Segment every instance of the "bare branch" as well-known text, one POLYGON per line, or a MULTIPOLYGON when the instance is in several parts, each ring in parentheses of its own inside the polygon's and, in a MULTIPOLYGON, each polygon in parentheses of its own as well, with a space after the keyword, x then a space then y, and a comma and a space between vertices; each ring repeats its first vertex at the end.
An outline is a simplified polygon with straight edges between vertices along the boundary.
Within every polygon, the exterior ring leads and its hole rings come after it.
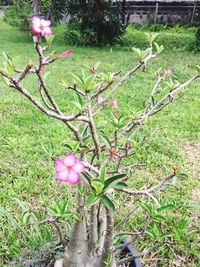
POLYGON ((42 77, 41 73, 39 72, 35 73, 37 74, 39 81, 40 85, 44 91, 51 104, 57 112, 58 113, 61 115, 62 113, 59 107, 50 93, 44 80, 42 77))
POLYGON ((176 175, 175 172, 171 174, 170 174, 163 179, 160 183, 155 186, 148 189, 138 190, 133 190, 125 188, 120 189, 116 189, 116 190, 132 195, 145 195, 149 196, 149 194, 158 190, 164 186, 167 185, 168 181, 174 177, 176 175))
POLYGON ((20 75, 17 79, 18 83, 19 82, 25 78, 28 73, 29 73, 33 66, 32 62, 29 62, 25 68, 21 71, 20 75))
POLYGON ((91 100, 92 99, 96 97, 102 93, 109 88, 112 84, 112 83, 113 82, 109 83, 103 86, 99 86, 101 87, 91 96, 91 100))
POLYGON ((142 252, 132 256, 119 260, 116 264, 118 266, 123 266, 123 264, 125 264, 133 260, 138 258, 143 257, 149 254, 153 251, 158 247, 162 245, 159 243, 157 243, 154 247, 146 249, 142 252))
POLYGON ((67 243, 64 237, 64 234, 63 234, 61 229, 58 223, 58 218, 50 217, 48 217, 48 218, 42 221, 37 222, 40 224, 42 224, 46 223, 53 224, 58 232, 59 236, 60 242, 63 246, 64 249, 65 247, 67 244, 67 243))
POLYGON ((90 164, 86 161, 84 159, 84 165, 87 169, 92 171, 98 175, 100 174, 100 173, 99 169, 94 166, 90 164))
POLYGON ((97 156, 97 158, 99 158, 101 151, 99 140, 97 133, 96 126, 93 120, 93 117, 91 107, 92 106, 88 105, 88 110, 89 120, 89 124, 91 132, 92 138, 94 142, 96 152, 97 156))
POLYGON ((136 233, 135 233, 131 239, 125 243, 116 247, 114 250, 114 252, 119 251, 117 250, 122 250, 135 241, 141 236, 143 235, 146 230, 147 227, 150 221, 150 215, 148 215, 144 222, 144 223, 140 230, 136 233))
POLYGON ((85 93, 80 89, 76 87, 76 85, 72 86, 67 87, 67 89, 74 91, 79 94, 83 96, 85 96, 85 93))
POLYGON ((114 228, 116 230, 124 224, 125 224, 127 220, 128 220, 130 216, 134 214, 138 209, 140 207, 137 206, 135 207, 121 220, 114 228))
MULTIPOLYGON (((157 104, 148 111, 141 115, 139 119, 136 121, 134 121, 126 126, 125 127, 123 130, 123 134, 124 134, 131 131, 134 127, 141 127, 146 119, 151 116, 155 114, 161 110, 170 103, 174 99, 174 95, 176 94, 184 88, 186 87, 194 81, 200 78, 200 74, 197 74, 184 83, 183 83, 179 85, 162 98, 157 104)), ((134 136, 135 132, 131 135, 134 136)))
MULTIPOLYGON (((152 50, 149 54, 143 61, 139 62, 139 64, 126 73, 126 75, 122 77, 122 79, 115 85, 104 99, 102 103, 101 104, 106 102, 106 100, 112 96, 117 90, 120 87, 126 82, 131 75, 141 68, 141 67, 146 66, 147 62, 152 58, 155 58, 157 56, 157 52, 156 54, 152 54, 152 50)), ((96 103, 92 109, 93 110, 95 110, 98 105, 98 102, 97 105, 96 103)))
POLYGON ((18 83, 16 79, 12 78, 10 78, 11 83, 10 87, 12 87, 16 89, 20 92, 27 98, 39 109, 48 116, 51 117, 55 118, 59 120, 66 121, 72 121, 76 120, 80 121, 84 121, 88 122, 88 118, 84 116, 81 116, 81 113, 77 113, 73 115, 69 116, 61 115, 54 112, 50 111, 43 107, 43 105, 33 96, 24 88, 18 83))

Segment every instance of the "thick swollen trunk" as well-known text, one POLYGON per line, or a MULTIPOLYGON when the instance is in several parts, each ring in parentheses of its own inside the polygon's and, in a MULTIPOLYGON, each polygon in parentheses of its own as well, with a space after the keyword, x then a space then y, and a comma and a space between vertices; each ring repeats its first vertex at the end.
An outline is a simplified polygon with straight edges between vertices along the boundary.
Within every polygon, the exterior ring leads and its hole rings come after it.
POLYGON ((64 263, 63 261, 64 267, 72 267, 85 266, 88 260, 88 247, 87 238, 86 225, 85 218, 81 218, 83 219, 75 222, 74 225, 71 238, 69 243, 65 250, 64 257, 64 263))
POLYGON ((112 260, 113 236, 113 214, 109 209, 102 207, 100 216, 101 220, 98 224, 98 218, 97 205, 93 205, 90 210, 90 220, 89 231, 87 231, 86 218, 85 201, 83 196, 78 193, 78 197, 77 202, 78 202, 76 216, 78 217, 74 223, 72 231, 70 240, 66 248, 64 253, 63 258, 57 261, 56 262, 54 267, 117 267, 113 258, 112 260))
POLYGON ((113 239, 113 215, 111 211, 103 208, 101 213, 101 217, 100 228, 98 232, 97 217, 98 215, 96 211, 97 207, 95 205, 91 208, 90 217, 90 230, 91 231, 87 232, 85 216, 84 215, 84 208, 80 205, 78 209, 79 219, 74 224, 70 241, 68 245, 65 250, 63 257, 63 259, 56 262, 55 267, 116 267, 115 261, 112 257, 113 239))
POLYGON ((70 240, 66 248, 65 247, 65 251, 63 259, 63 266, 66 267, 72 267, 85 266, 85 265, 88 260, 88 243, 86 222, 85 213, 85 208, 84 197, 80 194, 78 192, 77 201, 77 210, 76 214, 77 218, 75 222, 74 223, 72 231, 70 240))

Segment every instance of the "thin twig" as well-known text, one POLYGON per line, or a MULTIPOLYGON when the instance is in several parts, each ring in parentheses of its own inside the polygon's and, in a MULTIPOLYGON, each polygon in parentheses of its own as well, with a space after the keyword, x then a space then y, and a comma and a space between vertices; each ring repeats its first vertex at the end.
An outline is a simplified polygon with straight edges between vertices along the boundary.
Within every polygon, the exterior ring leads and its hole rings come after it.
POLYGON ((124 224, 125 224, 127 220, 128 220, 130 216, 134 214, 138 209, 140 207, 137 206, 135 207, 121 220, 114 228, 116 230, 124 224))
POLYGON ((93 120, 93 116, 91 107, 92 106, 88 105, 88 109, 89 123, 90 128, 93 141, 94 141, 95 148, 96 150, 97 158, 99 158, 101 151, 99 140, 97 133, 96 126, 93 120))
POLYGON ((149 254, 161 245, 160 243, 157 243, 154 247, 146 249, 142 252, 132 256, 122 259, 118 261, 117 261, 116 265, 119 266, 127 263, 133 260, 138 258, 143 257, 149 254))
POLYGON ((145 195, 149 196, 149 193, 155 192, 156 191, 163 187, 165 185, 167 185, 168 181, 173 178, 176 174, 175 172, 171 174, 170 174, 163 179, 160 183, 155 186, 148 189, 136 190, 134 190, 126 188, 116 189, 116 190, 132 195, 145 195))
POLYGON ((140 230, 136 233, 135 233, 131 239, 125 243, 118 246, 114 249, 114 253, 115 252, 119 250, 122 250, 135 241, 141 236, 143 235, 146 230, 147 227, 149 223, 151 218, 150 215, 148 215, 144 222, 144 223, 140 230))

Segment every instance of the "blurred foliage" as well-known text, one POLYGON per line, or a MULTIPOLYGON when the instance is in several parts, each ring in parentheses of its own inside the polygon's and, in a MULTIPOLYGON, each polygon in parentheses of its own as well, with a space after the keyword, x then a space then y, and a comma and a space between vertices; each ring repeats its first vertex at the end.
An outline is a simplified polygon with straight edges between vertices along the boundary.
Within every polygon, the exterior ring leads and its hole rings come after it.
MULTIPOLYGON (((32 1, 28 0, 13 0, 10 6, 6 9, 5 14, 4 20, 9 24, 13 26, 19 26, 21 30, 25 31, 29 29, 30 27, 30 18, 33 13, 33 8, 32 1)), ((65 5, 66 1, 62 0, 50 1, 52 0, 40 0, 40 14, 38 15, 45 17, 45 18, 49 18, 55 23, 59 22, 62 18, 64 13, 65 13, 65 5)))
POLYGON ((122 25, 121 16, 119 10, 112 7, 112 1, 97 0, 83 1, 68 0, 67 9, 69 13, 70 17, 69 23, 65 37, 67 41, 74 44, 75 43, 99 46, 107 44, 112 44, 119 40, 123 33, 126 28, 122 25))

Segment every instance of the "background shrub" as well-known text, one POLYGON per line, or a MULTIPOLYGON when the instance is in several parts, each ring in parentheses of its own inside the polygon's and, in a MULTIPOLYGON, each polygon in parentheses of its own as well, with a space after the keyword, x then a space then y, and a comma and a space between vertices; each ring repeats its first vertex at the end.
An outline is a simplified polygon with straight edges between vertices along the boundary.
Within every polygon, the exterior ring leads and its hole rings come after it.
MULTIPOLYGON (((5 14, 4 20, 9 24, 13 26, 19 26, 22 30, 27 31, 30 27, 30 18, 33 14, 33 9, 32 2, 28 0, 14 0, 16 1, 12 1, 11 6, 10 6, 6 9, 5 14)), ((40 16, 48 17, 50 19, 55 23, 59 22, 63 16, 63 13, 65 13, 65 5, 66 1, 62 0, 53 1, 49 0, 40 0, 39 13, 40 16)))
POLYGON ((6 9, 4 18, 7 23, 13 26, 18 26, 22 29, 20 30, 27 30, 29 27, 29 17, 32 11, 32 7, 31 6, 30 1, 26 0, 21 1, 21 0, 20 1, 16 1, 15 4, 12 5, 6 9))
POLYGON ((107 44, 112 44, 119 40, 124 32, 125 27, 122 24, 121 17, 120 13, 117 8, 113 9, 111 1, 96 1, 92 0, 88 2, 84 1, 80 1, 69 0, 67 9, 70 16, 69 27, 68 25, 66 36, 68 41, 74 43, 74 38, 70 39, 67 37, 71 35, 78 37, 75 39, 75 43, 83 43, 85 44, 99 46, 107 44))

